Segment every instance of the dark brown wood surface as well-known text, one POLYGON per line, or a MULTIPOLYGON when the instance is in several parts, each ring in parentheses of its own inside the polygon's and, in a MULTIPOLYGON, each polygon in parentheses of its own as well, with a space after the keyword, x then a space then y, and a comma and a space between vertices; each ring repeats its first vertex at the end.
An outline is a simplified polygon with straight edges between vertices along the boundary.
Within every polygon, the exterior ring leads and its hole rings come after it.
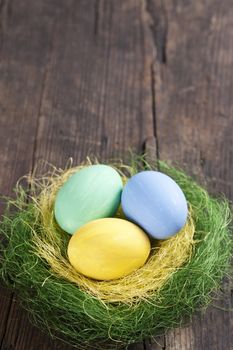
MULTIPOLYGON (((207 0, 203 1, 171 0, 36 0, 0 0, 0 194, 12 195, 12 189, 18 178, 31 170, 43 159, 62 167, 71 156, 76 164, 92 153, 104 161, 114 157, 127 159, 129 149, 141 153, 148 138, 146 146, 151 156, 177 163, 207 186, 211 193, 223 192, 229 199, 233 199, 233 22, 233 0, 207 0)), ((200 312, 195 315, 190 326, 170 331, 166 336, 131 346, 131 350, 233 350, 233 313, 226 310, 233 308, 233 286, 226 280, 222 288, 224 292, 222 299, 217 304, 226 311, 210 306, 205 314, 200 312)), ((53 340, 30 324, 27 314, 23 311, 14 295, 2 286, 0 302, 0 338, 1 350, 67 350, 71 348, 53 340)))

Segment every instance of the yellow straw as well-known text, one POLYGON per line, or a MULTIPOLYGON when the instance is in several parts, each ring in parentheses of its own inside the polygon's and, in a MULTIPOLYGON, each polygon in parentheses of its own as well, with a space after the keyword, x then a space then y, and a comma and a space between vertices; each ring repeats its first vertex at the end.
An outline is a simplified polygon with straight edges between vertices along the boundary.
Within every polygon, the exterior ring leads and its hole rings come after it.
MULTIPOLYGON (((194 233, 195 229, 191 215, 191 211, 187 222, 184 228, 176 235, 164 241, 157 241, 157 244, 152 248, 150 256, 145 265, 131 274, 120 279, 109 281, 98 281, 90 279, 78 273, 69 262, 64 247, 64 241, 67 240, 67 236, 57 225, 54 219, 53 205, 57 191, 61 186, 73 173, 77 171, 85 165, 79 166, 64 170, 58 170, 54 168, 53 172, 38 180, 31 176, 30 181, 34 194, 32 198, 35 203, 41 228, 40 233, 34 231, 33 236, 33 240, 36 247, 36 254, 48 263, 53 273, 75 284, 81 289, 104 302, 121 302, 129 304, 137 302, 150 296, 161 289, 171 275, 177 271, 181 266, 191 258, 193 247, 195 243, 194 238, 194 233), (40 190, 39 196, 35 193, 40 190)), ((127 180, 121 172, 121 168, 119 168, 120 173, 124 177, 123 182, 127 180)), ((117 216, 123 215, 119 211, 117 216)))

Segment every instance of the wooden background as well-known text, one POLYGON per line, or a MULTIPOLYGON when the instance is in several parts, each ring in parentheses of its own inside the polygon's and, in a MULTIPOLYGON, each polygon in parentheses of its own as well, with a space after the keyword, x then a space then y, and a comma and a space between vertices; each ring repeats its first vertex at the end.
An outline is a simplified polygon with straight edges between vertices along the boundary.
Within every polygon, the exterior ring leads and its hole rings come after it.
MULTIPOLYGON (((197 0, 193 1, 179 0, 91 0, 0 0, 0 194, 11 195, 13 187, 20 176, 32 170, 39 160, 45 159, 58 166, 64 166, 69 157, 73 157, 75 162, 79 162, 92 152, 104 161, 110 157, 126 157, 129 148, 140 153, 143 149, 145 140, 149 138, 155 156, 161 159, 167 159, 180 164, 207 186, 212 193, 224 192, 229 199, 233 199, 233 10, 233 0, 197 0)), ((210 307, 205 315, 198 313, 194 316, 192 324, 184 328, 171 331, 164 337, 131 346, 131 350, 228 350, 233 349, 233 313, 210 307)), ((0 336, 1 350, 70 350, 68 346, 52 341, 29 323, 26 313, 22 311, 15 296, 2 287, 0 305, 0 336)), ((226 310, 233 306, 233 286, 227 281, 223 284, 224 296, 218 304, 226 310)))

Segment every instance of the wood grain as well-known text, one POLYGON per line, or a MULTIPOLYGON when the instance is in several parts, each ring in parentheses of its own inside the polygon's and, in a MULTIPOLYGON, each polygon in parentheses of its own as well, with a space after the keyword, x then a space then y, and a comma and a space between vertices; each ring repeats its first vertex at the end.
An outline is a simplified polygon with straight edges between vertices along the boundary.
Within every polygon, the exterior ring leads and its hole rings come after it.
MULTIPOLYGON (((15 185, 18 178, 31 170, 33 162, 34 148, 34 142, 36 135, 38 112, 43 82, 44 67, 47 59, 46 53, 49 43, 44 34, 44 30, 51 31, 50 21, 43 23, 37 18, 32 20, 30 16, 31 12, 24 8, 21 3, 15 8, 10 1, 1 1, 0 4, 0 151, 0 158, 1 162, 0 173, 0 181, 1 195, 14 195, 12 190, 15 185), (26 45, 31 41, 31 46, 26 45), (41 30, 38 30, 41 25, 41 30)), ((0 292, 1 293, 0 306, 1 313, 0 322, 0 340, 1 348, 6 348, 4 338, 6 334, 9 323, 9 316, 11 313, 12 293, 2 286, 0 292)), ((2 215, 4 210, 4 206, 1 200, 0 209, 2 215)), ((40 14, 41 10, 38 6, 38 17, 40 14)), ((17 317, 17 314, 11 317, 17 317)), ((7 344, 10 346, 11 341, 7 344)))
MULTIPOLYGON (((1 193, 10 194, 17 178, 38 166, 39 173, 44 171, 42 159, 62 167, 71 156, 75 165, 91 153, 103 160, 120 157, 127 161, 127 150, 141 152, 144 144, 150 159, 167 159, 184 167, 213 193, 224 192, 229 199, 233 199, 232 171, 233 163, 233 103, 231 98, 233 85, 232 71, 233 57, 233 7, 231 1, 211 0, 200 1, 144 0, 39 0, 35 2, 28 0, 0 0, 0 158, 1 162, 0 175, 1 193)), ((130 350, 233 350, 233 317, 231 313, 210 307, 206 314, 196 313, 190 326, 171 331, 165 336, 130 346, 130 350)), ((30 324, 26 312, 22 311, 18 301, 6 289, 2 289, 0 304, 1 315, 0 324, 1 350, 59 350, 70 349, 70 347, 53 340, 30 324)), ((227 309, 233 306, 233 288, 227 280, 223 284, 224 295, 217 305, 227 309)))

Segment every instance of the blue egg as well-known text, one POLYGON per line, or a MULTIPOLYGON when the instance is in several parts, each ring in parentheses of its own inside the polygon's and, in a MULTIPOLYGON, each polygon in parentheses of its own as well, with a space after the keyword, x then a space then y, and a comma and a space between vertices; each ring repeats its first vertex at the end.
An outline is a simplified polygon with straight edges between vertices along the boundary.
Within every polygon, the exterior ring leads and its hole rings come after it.
POLYGON ((129 220, 135 222, 145 230, 151 237, 158 239, 165 239, 176 234, 186 223, 188 212, 187 202, 181 189, 173 179, 163 173, 156 171, 143 171, 131 177, 125 186, 122 193, 121 200, 122 208, 124 213, 129 220))

